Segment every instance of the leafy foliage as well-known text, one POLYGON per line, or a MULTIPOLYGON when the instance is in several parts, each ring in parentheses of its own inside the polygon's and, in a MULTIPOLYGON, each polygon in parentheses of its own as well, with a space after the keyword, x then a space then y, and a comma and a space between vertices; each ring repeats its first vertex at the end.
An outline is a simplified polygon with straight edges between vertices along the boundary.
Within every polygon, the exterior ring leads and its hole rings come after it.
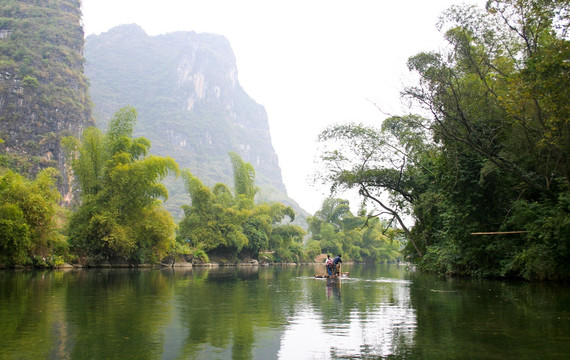
POLYGON ((414 203, 417 202, 417 191, 424 179, 417 173, 424 171, 429 172, 429 160, 435 150, 431 145, 424 142, 423 135, 417 128, 420 118, 412 116, 392 118, 385 121, 383 130, 377 129, 359 124, 337 125, 324 130, 318 138, 323 145, 321 159, 325 170, 317 175, 324 183, 331 182, 331 192, 356 188, 365 201, 380 208, 381 212, 375 216, 389 215, 392 221, 396 220, 407 236, 419 256, 424 255, 421 246, 411 234, 405 222, 404 216, 410 212, 414 203))
POLYGON ((34 264, 36 259, 45 259, 48 255, 63 256, 66 249, 64 236, 58 231, 58 219, 59 207, 57 203, 61 196, 55 187, 57 170, 49 168, 40 172, 35 180, 31 181, 16 173, 9 170, 0 176, 0 263, 11 265, 20 264, 34 264))
POLYGON ((386 119, 381 130, 376 130, 357 125, 338 126, 324 131, 319 139, 326 144, 340 139, 342 143, 335 148, 324 150, 322 156, 326 168, 321 177, 332 184, 333 189, 356 188, 365 199, 371 200, 386 214, 397 220, 409 241, 404 253, 424 269, 440 273, 504 277, 511 276, 529 279, 549 279, 568 278, 570 255, 568 223, 570 184, 570 155, 569 92, 570 74, 568 62, 570 55, 567 34, 570 9, 567 1, 539 1, 497 0, 489 1, 484 12, 471 6, 455 6, 445 13, 439 24, 450 46, 446 51, 421 53, 409 59, 408 67, 420 76, 416 84, 405 89, 404 95, 425 110, 426 118, 411 115, 386 119), (416 221, 412 229, 400 220, 408 213, 416 221), (480 232, 495 232, 495 235, 472 235, 480 232))
POLYGON ((382 221, 377 217, 365 215, 362 211, 357 217, 351 213, 348 200, 334 198, 328 198, 323 201, 321 209, 308 219, 311 235, 308 245, 308 251, 312 253, 317 249, 332 255, 342 254, 344 259, 360 262, 391 262, 400 260, 401 236, 401 231, 390 227, 388 223, 382 221))
POLYGON ((218 183, 210 189, 188 170, 182 171, 187 190, 191 198, 191 205, 183 205, 185 215, 180 224, 178 239, 180 243, 187 244, 193 248, 215 255, 230 255, 234 258, 258 257, 260 251, 277 251, 281 253, 280 260, 298 260, 304 256, 296 256, 295 250, 301 242, 305 232, 299 226, 282 224, 285 217, 289 217, 291 221, 296 217, 292 208, 279 203, 265 203, 255 204, 254 199, 257 189, 255 185, 255 172, 251 164, 244 162, 237 154, 230 152, 229 155, 232 161, 234 173, 235 196, 226 184, 218 183))
POLYGON ((183 238, 188 240, 192 246, 207 252, 215 249, 222 248, 238 253, 247 243, 249 239, 242 233, 241 225, 247 217, 248 213, 235 208, 223 206, 224 201, 218 202, 211 190, 207 187, 186 169, 182 174, 191 197, 192 201, 192 206, 187 205, 183 207, 185 216, 180 225, 180 233, 183 238))
POLYGON ((174 244, 174 236, 175 224, 171 217, 160 205, 159 199, 166 199, 169 195, 160 181, 170 173, 178 174, 178 166, 172 158, 149 155, 150 142, 143 138, 131 138, 136 118, 135 108, 127 107, 118 111, 112 120, 106 133, 94 128, 88 128, 84 132, 81 140, 66 138, 64 142, 72 160, 72 166, 82 190, 81 205, 71 217, 69 228, 71 246, 82 256, 93 256, 100 259, 122 259, 137 263, 158 261, 168 254, 174 244))

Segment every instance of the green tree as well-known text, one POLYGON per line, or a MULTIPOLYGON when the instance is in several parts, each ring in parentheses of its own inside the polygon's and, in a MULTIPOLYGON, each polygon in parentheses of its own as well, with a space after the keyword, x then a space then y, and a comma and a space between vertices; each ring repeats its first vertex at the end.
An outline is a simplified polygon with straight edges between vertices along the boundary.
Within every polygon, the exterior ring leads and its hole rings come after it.
POLYGON ((435 150, 420 130, 423 119, 414 116, 386 119, 383 129, 377 129, 359 124, 338 125, 327 128, 319 136, 319 141, 323 145, 320 157, 325 170, 317 175, 323 182, 331 184, 331 193, 352 189, 356 189, 366 202, 378 209, 376 216, 388 216, 402 228, 419 257, 423 256, 424 249, 411 232, 406 222, 405 216, 411 213, 412 207, 417 200, 417 189, 425 179, 418 173, 430 171, 427 163, 435 150))
POLYGON ((170 173, 179 174, 178 166, 172 158, 148 155, 151 144, 146 138, 131 138, 136 121, 136 110, 130 106, 118 111, 110 122, 108 131, 104 133, 94 128, 85 129, 81 140, 66 137, 65 145, 72 159, 72 167, 81 189, 81 204, 71 218, 69 227, 70 241, 75 250, 82 256, 90 256, 100 259, 123 259, 134 263, 147 262, 157 262, 167 254, 173 246, 175 225, 171 217, 162 209, 160 199, 167 199, 168 195, 166 189, 160 182, 170 173))
MULTIPOLYGON (((569 257, 567 227, 567 195, 570 190, 568 172, 570 150, 569 143, 568 85, 570 78, 567 61, 570 54, 567 38, 569 4, 565 1, 507 1, 488 1, 485 13, 470 7, 452 7, 442 19, 441 25, 451 46, 446 53, 423 53, 411 58, 408 66, 421 76, 418 85, 407 88, 405 94, 424 106, 433 115, 428 128, 442 147, 442 162, 447 168, 440 167, 440 183, 425 199, 440 199, 436 215, 428 220, 424 211, 424 225, 431 227, 429 231, 432 245, 423 265, 437 271, 498 276, 513 275, 528 278, 553 278, 570 276, 569 257), (524 235, 473 237, 471 231, 528 231, 524 235)), ((430 207, 424 202, 423 211, 430 207)))
POLYGON ((339 229, 343 229, 343 220, 345 220, 349 217, 352 217, 348 200, 333 198, 329 197, 324 200, 320 210, 317 211, 314 216, 320 219, 325 222, 332 224, 339 229))
POLYGON ((295 219, 295 214, 292 208, 280 203, 262 203, 256 205, 246 221, 243 225, 244 234, 249 238, 249 244, 245 250, 256 257, 259 251, 264 250, 272 251, 287 247, 292 244, 293 239, 299 240, 299 234, 304 235, 304 231, 300 231, 298 226, 286 224, 283 223, 287 216, 291 222, 295 219), (290 232, 284 230, 289 228, 290 232))
MULTIPOLYGON (((30 263, 40 265, 48 265, 43 259, 51 255, 61 256, 65 250, 66 244, 64 237, 60 234, 58 223, 58 216, 60 195, 56 188, 57 169, 49 168, 40 172, 35 180, 31 181, 16 173, 9 170, 0 177, 0 262, 12 265, 30 263)), ((51 265, 55 264, 51 256, 51 265)))
POLYGON ((211 252, 215 250, 219 252, 227 252, 236 255, 248 244, 248 238, 242 233, 242 225, 249 216, 249 211, 234 207, 234 200, 228 197, 227 188, 220 184, 214 187, 217 191, 218 197, 188 170, 184 170, 182 175, 191 198, 191 205, 183 205, 184 217, 180 224, 179 235, 182 241, 188 242, 191 246, 206 252, 211 252))
POLYGON ((232 162, 234 177, 234 185, 236 196, 245 198, 253 203, 254 196, 260 190, 255 184, 255 171, 252 165, 243 161, 239 155, 234 152, 228 152, 232 162))
POLYGON ((332 185, 332 191, 356 188, 363 197, 378 206, 379 210, 396 220, 409 241, 405 250, 406 255, 425 269, 442 273, 491 276, 517 276, 530 279, 563 278, 570 276, 570 234, 568 224, 570 181, 568 171, 570 150, 569 131, 569 44, 567 40, 570 7, 567 1, 543 1, 498 0, 487 2, 486 12, 471 6, 454 6, 443 15, 439 24, 450 46, 443 51, 421 53, 409 59, 407 66, 418 75, 418 81, 404 90, 404 95, 419 106, 425 117, 408 115, 386 119, 381 130, 352 124, 332 127, 322 132, 319 139, 325 146, 321 159, 326 168, 320 177, 332 185), (497 232, 517 231, 517 234, 485 236, 471 234, 488 231, 497 232), (404 220, 408 215, 416 222, 409 228, 404 220))
POLYGON ((401 237, 401 231, 390 227, 389 223, 382 221, 376 216, 366 215, 363 211, 356 216, 351 213, 348 200, 336 198, 327 198, 314 216, 308 219, 311 231, 311 237, 307 246, 307 251, 317 248, 328 254, 342 254, 347 259, 360 262, 387 262, 394 261, 400 258, 401 237))
POLYGON ((183 171, 186 188, 191 198, 191 204, 182 206, 185 215, 180 224, 179 235, 179 241, 199 250, 218 255, 231 255, 234 259, 238 257, 250 257, 257 258, 260 251, 265 250, 280 250, 284 254, 289 252, 289 247, 302 241, 304 231, 299 227, 282 223, 287 216, 293 222, 295 215, 293 209, 280 203, 265 203, 255 204, 254 199, 257 189, 255 185, 255 172, 251 164, 244 162, 236 153, 230 152, 229 155, 232 161, 234 172, 234 195, 227 185, 219 183, 215 185, 211 189, 206 186, 188 170, 183 171))

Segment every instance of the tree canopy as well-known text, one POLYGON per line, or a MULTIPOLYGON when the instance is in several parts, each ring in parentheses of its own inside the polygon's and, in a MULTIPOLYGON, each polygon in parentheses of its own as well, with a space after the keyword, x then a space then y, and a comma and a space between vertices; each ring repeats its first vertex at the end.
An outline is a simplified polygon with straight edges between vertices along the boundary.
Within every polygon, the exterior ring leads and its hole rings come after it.
POLYGON ((401 247, 402 231, 391 227, 389 223, 380 219, 376 216, 368 216, 362 209, 357 216, 352 214, 348 200, 330 197, 324 200, 322 206, 314 215, 308 219, 311 236, 307 247, 309 251, 323 252, 332 255, 342 254, 343 259, 361 262, 393 262, 401 259, 400 252, 401 247))
POLYGON ((254 200, 257 190, 255 183, 255 171, 252 165, 243 161, 236 153, 230 152, 229 155, 232 161, 234 176, 234 192, 226 184, 218 183, 210 189, 188 170, 182 171, 187 190, 191 198, 191 204, 182 206, 185 214, 180 224, 179 241, 192 247, 214 255, 230 256, 232 261, 239 256, 243 258, 258 258, 261 251, 277 253, 277 260, 301 260, 304 256, 300 248, 305 231, 298 226, 284 223, 286 216, 292 222, 296 216, 292 208, 277 202, 256 204, 254 200))
POLYGON ((66 250, 66 244, 62 235, 57 229, 58 214, 61 210, 57 203, 61 196, 55 187, 57 170, 53 168, 48 168, 40 172, 34 180, 28 180, 21 175, 9 170, 0 175, 0 263, 9 265, 24 264, 37 265, 46 264, 46 257, 51 256, 52 266, 58 263, 54 261, 53 256, 61 256, 66 250))
POLYGON ((454 6, 445 13, 438 24, 449 45, 444 51, 421 53, 410 58, 407 66, 418 75, 418 82, 405 88, 403 96, 418 106, 420 115, 394 116, 384 121, 381 130, 354 124, 331 127, 321 134, 320 141, 334 147, 323 150, 321 158, 326 166, 320 177, 331 184, 333 188, 357 188, 361 195, 398 222, 408 238, 407 257, 423 268, 442 273, 493 276, 513 276, 531 279, 555 279, 570 277, 570 191, 569 86, 570 81, 568 32, 570 8, 567 1, 539 1, 497 0, 488 2, 484 11, 473 6, 454 6), (512 233, 491 235, 472 235, 479 232, 512 233), (413 227, 401 220, 407 217, 413 220, 413 227))
POLYGON ((85 130, 81 139, 65 138, 65 144, 72 159, 72 166, 81 188, 81 204, 71 217, 69 228, 69 240, 75 250, 84 255, 93 255, 101 259, 124 259, 135 263, 146 262, 156 262, 167 254, 173 245, 175 225, 169 213, 160 206, 160 199, 166 200, 168 196, 166 189, 160 182, 170 173, 179 174, 178 166, 172 158, 148 155, 151 144, 146 138, 133 138, 132 134, 136 118, 135 108, 127 107, 118 111, 109 124, 109 129, 105 133, 93 127, 85 130))

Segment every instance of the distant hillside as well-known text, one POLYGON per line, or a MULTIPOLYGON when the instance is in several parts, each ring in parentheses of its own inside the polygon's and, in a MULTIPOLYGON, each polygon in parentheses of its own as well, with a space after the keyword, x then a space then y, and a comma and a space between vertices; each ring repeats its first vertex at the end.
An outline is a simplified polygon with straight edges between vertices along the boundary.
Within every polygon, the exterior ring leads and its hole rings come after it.
POLYGON ((3 164, 32 175, 42 168, 49 167, 57 167, 63 175, 59 187, 67 203, 72 200, 71 180, 60 145, 60 137, 68 135, 79 136, 86 126, 91 125, 91 111, 87 88, 87 81, 83 73, 83 60, 82 55, 84 36, 80 20, 80 2, 76 0, 53 0, 49 1, 19 0, 2 0, 0 8, 0 137, 6 141, 0 147, 3 164))
MULTIPOLYGON (((277 200, 292 206, 306 215, 294 201, 288 198, 282 179, 277 157, 271 142, 267 116, 265 109, 248 96, 239 84, 235 58, 229 43, 223 36, 190 32, 179 32, 149 37, 138 25, 122 25, 100 35, 87 37, 85 48, 85 72, 90 82, 91 97, 94 104, 94 115, 100 128, 104 128, 115 111, 127 105, 135 106, 139 114, 136 135, 151 139, 153 153, 171 156, 184 168, 188 168, 209 186, 219 181, 232 186, 233 180, 228 151, 234 151, 255 167, 257 183, 261 187, 260 200, 277 200)), ((166 205, 175 216, 181 216, 179 205, 189 202, 181 181, 171 179, 168 183, 170 198, 166 205)))

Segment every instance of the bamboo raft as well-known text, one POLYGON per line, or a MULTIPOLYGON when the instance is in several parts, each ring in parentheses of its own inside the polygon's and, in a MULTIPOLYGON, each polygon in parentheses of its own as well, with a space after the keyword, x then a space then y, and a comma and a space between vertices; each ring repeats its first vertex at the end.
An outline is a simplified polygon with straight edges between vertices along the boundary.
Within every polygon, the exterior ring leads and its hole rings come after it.
POLYGON ((341 271, 340 276, 335 275, 321 274, 315 274, 314 277, 317 278, 335 278, 344 277, 348 277, 349 273, 350 272, 342 272, 341 271))

